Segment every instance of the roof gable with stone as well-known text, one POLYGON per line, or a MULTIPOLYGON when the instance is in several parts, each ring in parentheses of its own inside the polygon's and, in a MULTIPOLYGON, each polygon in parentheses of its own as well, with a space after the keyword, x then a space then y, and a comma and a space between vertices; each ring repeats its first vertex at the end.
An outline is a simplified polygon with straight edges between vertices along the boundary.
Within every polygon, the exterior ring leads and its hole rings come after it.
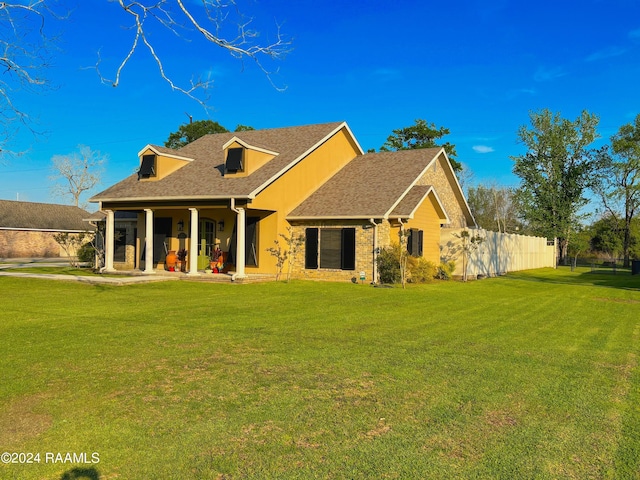
POLYGON ((416 183, 437 157, 445 152, 440 148, 373 153, 360 156, 354 159, 289 214, 287 219, 336 218, 386 218, 393 213, 401 217, 410 216, 417 206, 426 196, 429 189, 422 186, 416 186, 416 183))

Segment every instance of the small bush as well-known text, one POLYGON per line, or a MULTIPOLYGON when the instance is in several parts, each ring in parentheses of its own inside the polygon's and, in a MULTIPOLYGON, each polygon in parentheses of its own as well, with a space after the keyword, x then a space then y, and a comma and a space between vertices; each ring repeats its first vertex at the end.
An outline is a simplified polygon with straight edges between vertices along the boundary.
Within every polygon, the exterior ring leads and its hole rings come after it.
POLYGON ((377 258, 378 272, 381 283, 392 284, 401 282, 401 278, 399 262, 399 247, 386 247, 381 250, 377 258))
POLYGON ((449 280, 452 278, 455 267, 455 261, 450 261, 448 262, 443 262, 438 266, 437 271, 436 278, 443 280, 449 280))
POLYGON ((409 278, 412 283, 425 283, 433 281, 438 272, 438 268, 434 263, 429 261, 422 257, 409 257, 409 278))
POLYGON ((77 254, 79 262, 86 262, 93 266, 95 255, 95 250, 92 244, 89 242, 82 245, 78 250, 77 254))
MULTIPOLYGON (((381 283, 392 284, 401 283, 400 260, 400 245, 395 245, 383 248, 377 258, 378 272, 381 283)), ((434 263, 424 259, 426 258, 409 256, 407 260, 408 280, 413 283, 422 283, 429 282, 438 277, 440 269, 434 263)), ((452 266, 451 271, 453 270, 454 266, 452 266)))

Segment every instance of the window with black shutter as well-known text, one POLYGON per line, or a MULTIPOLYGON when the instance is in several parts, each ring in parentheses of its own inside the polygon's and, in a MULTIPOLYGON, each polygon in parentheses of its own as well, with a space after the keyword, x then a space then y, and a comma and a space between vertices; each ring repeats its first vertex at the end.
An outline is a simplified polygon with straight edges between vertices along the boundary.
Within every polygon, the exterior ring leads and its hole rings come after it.
POLYGON ((318 269, 355 270, 356 245, 355 244, 355 228, 329 228, 325 229, 313 228, 307 228, 305 231, 305 269, 318 269))

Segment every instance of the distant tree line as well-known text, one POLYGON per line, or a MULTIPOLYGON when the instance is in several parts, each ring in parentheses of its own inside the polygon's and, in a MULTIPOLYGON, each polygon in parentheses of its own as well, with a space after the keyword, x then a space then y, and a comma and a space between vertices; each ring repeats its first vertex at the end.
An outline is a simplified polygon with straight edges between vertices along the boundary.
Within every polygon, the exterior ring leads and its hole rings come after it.
POLYGON ((520 179, 520 184, 514 188, 479 185, 468 189, 469 205, 480 227, 493 231, 526 233, 558 240, 558 259, 564 263, 571 256, 586 254, 623 258, 623 266, 629 266, 631 258, 640 258, 640 233, 636 216, 640 202, 640 115, 631 123, 622 126, 610 139, 610 144, 596 149, 591 146, 599 136, 597 132, 599 118, 585 110, 573 121, 562 118, 559 113, 543 110, 530 113, 530 126, 521 126, 517 133, 518 140, 527 147, 523 155, 512 157, 514 164, 513 171, 520 179), (595 200, 602 208, 594 223, 588 224, 585 208, 595 200))

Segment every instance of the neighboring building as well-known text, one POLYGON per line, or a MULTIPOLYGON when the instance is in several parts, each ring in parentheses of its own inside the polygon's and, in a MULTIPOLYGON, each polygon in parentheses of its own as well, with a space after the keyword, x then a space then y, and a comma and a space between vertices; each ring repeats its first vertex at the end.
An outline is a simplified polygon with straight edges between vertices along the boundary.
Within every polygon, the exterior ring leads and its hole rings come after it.
POLYGON ((94 230, 91 226, 83 221, 91 215, 86 211, 75 206, 17 201, 0 200, 0 258, 24 258, 61 257, 67 255, 53 238, 54 234, 64 232, 75 234, 94 230))
POLYGON ((114 270, 116 216, 128 211, 136 216, 134 257, 126 267, 143 269, 149 274, 162 265, 167 251, 185 248, 189 253, 187 260, 191 274, 204 269, 215 245, 219 244, 232 271, 240 277, 253 273, 276 273, 276 258, 266 250, 290 234, 303 239, 293 276, 311 278, 350 279, 365 271, 366 281, 376 280, 375 259, 380 248, 398 241, 401 230, 408 231, 410 253, 440 263, 440 228, 475 226, 475 222, 444 150, 439 148, 365 154, 345 122, 307 126, 206 135, 178 150, 149 145, 139 152, 140 171, 91 198, 106 215, 106 270, 114 270))

